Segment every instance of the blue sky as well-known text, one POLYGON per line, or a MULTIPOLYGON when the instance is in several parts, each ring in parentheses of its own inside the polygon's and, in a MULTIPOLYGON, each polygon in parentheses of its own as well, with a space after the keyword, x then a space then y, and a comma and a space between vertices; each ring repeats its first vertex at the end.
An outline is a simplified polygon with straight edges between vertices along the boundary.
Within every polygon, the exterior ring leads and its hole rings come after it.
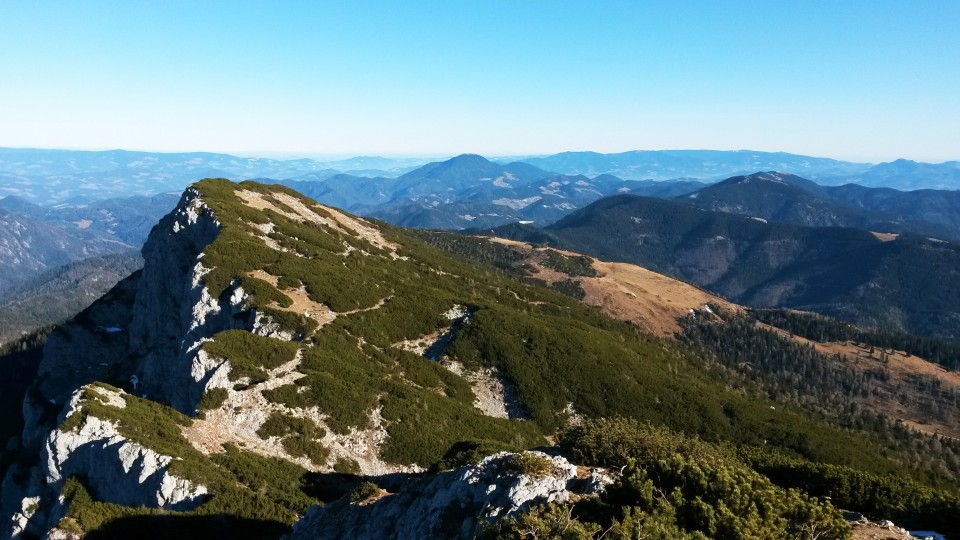
POLYGON ((863 161, 887 161, 900 157, 936 162, 960 158, 960 1, 646 2, 501 1, 387 2, 196 2, 4 1, 0 2, 0 146, 219 151, 271 155, 442 155, 471 152, 493 155, 543 154, 569 150, 623 151, 634 149, 702 148, 783 151, 863 161))

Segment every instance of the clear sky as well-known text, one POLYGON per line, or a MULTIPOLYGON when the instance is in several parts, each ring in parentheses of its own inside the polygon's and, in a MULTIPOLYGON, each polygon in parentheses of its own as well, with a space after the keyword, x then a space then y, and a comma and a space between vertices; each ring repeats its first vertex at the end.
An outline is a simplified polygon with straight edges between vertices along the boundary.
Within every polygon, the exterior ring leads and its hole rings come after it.
POLYGON ((259 2, 171 1, 80 1, 0 0, 0 146, 212 151, 254 154, 448 154, 523 155, 566 151, 695 148, 781 151, 874 162, 902 157, 936 162, 960 158, 960 0, 842 1, 540 1, 532 0, 335 2, 264 0, 259 2))

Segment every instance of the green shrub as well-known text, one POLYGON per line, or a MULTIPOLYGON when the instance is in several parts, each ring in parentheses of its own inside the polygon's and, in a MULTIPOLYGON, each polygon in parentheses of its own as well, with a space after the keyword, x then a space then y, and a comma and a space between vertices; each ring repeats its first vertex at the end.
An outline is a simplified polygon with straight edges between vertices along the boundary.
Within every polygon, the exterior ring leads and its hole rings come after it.
POLYGON ((333 466, 334 472, 341 474, 359 475, 362 471, 358 462, 350 458, 344 457, 338 457, 333 466))
MULTIPOLYGON (((602 527, 594 523, 582 522, 573 516, 573 506, 568 504, 536 505, 528 511, 515 517, 504 518, 485 525, 479 538, 494 540, 526 540, 530 538, 537 538, 567 540, 593 540, 602 531, 602 527)), ((646 538, 641 535, 635 538, 646 538)))
POLYGON ((274 302, 281 307, 288 307, 292 305, 292 300, 286 295, 277 290, 274 286, 264 280, 246 275, 239 277, 239 285, 244 289, 247 294, 252 296, 251 300, 255 305, 262 306, 269 306, 274 302))
POLYGON ((325 432, 309 419, 288 416, 275 411, 258 430, 256 434, 265 439, 275 436, 281 438, 281 444, 290 455, 296 457, 306 457, 318 465, 324 464, 329 455, 329 450, 317 441, 325 436, 325 432))
POLYGON ((256 432, 261 438, 266 439, 273 436, 281 437, 293 434, 306 436, 312 438, 322 438, 325 434, 323 430, 317 427, 315 423, 308 419, 295 417, 286 415, 280 412, 273 412, 264 423, 256 432))
POLYGON ((218 408, 225 402, 228 397, 228 389, 217 387, 209 389, 205 392, 198 403, 197 407, 198 411, 204 411, 218 408))
POLYGON ((501 451, 512 451, 517 449, 498 441, 493 441, 485 440, 483 441, 461 441, 454 444, 447 450, 442 459, 435 463, 431 470, 434 472, 456 469, 463 466, 476 464, 486 457, 501 451))
POLYGON ((676 454, 718 462, 735 460, 730 451, 724 450, 716 446, 649 423, 630 418, 616 417, 609 419, 598 419, 567 427, 558 433, 558 441, 581 463, 614 467, 620 467, 632 460, 643 462, 667 458, 676 454))
POLYGON ((605 502, 617 506, 625 506, 649 514, 671 514, 677 526, 691 533, 701 533, 709 538, 804 538, 816 528, 821 538, 844 539, 849 535, 849 528, 839 511, 827 503, 820 502, 799 491, 779 489, 767 479, 744 465, 706 460, 695 460, 677 454, 669 458, 643 462, 631 461, 623 471, 619 480, 602 495, 605 502))
POLYGON ((321 465, 325 464, 329 455, 329 450, 318 441, 302 436, 288 436, 282 439, 282 445, 289 455, 296 457, 306 457, 316 465, 321 465))
POLYGON ((553 462, 549 459, 530 452, 523 452, 511 456, 508 463, 509 468, 527 476, 539 477, 547 475, 553 470, 553 462))
POLYGON ((597 275, 597 271, 592 267, 592 260, 588 257, 580 255, 574 256, 565 255, 552 249, 546 249, 546 258, 543 265, 573 277, 593 277, 597 275))
POLYGON ((383 491, 375 483, 368 481, 364 481, 355 487, 350 496, 350 500, 355 503, 364 501, 379 495, 383 491))
POLYGON ((299 344, 276 339, 263 337, 243 330, 227 330, 215 334, 212 341, 205 342, 201 348, 212 356, 226 359, 230 361, 231 370, 229 376, 230 381, 237 381, 245 377, 249 377, 252 383, 263 382, 267 377, 266 369, 274 369, 294 359, 299 344))
POLYGON ((243 451, 231 444, 226 444, 222 453, 211 456, 214 462, 234 475, 239 483, 254 493, 262 495, 289 511, 294 515, 302 515, 311 505, 319 504, 317 500, 304 493, 306 470, 299 466, 284 459, 264 456, 251 452, 243 451))

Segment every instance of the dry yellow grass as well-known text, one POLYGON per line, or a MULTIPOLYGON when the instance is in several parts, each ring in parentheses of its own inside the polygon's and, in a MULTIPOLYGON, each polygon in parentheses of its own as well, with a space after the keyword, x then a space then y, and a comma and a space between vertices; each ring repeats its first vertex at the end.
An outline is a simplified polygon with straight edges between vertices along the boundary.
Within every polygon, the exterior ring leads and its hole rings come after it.
MULTIPOLYGON (((271 303, 270 307, 274 309, 290 312, 309 317, 316 321, 322 326, 334 320, 337 314, 323 304, 314 301, 310 299, 305 288, 302 286, 297 289, 288 288, 280 291, 292 301, 291 305, 287 307, 282 307, 275 302, 271 303)), ((249 276, 263 280, 268 282, 275 287, 278 287, 278 277, 270 274, 262 270, 256 270, 247 273, 249 276)))
MULTIPOLYGON (((689 314, 691 310, 702 311, 704 304, 711 304, 726 310, 737 311, 743 309, 723 299, 689 284, 633 264, 600 261, 591 258, 593 267, 597 272, 597 277, 578 277, 573 279, 578 281, 586 294, 582 302, 596 307, 609 316, 636 324, 639 328, 656 335, 670 337, 680 330, 677 320, 689 314)), ((489 238, 491 242, 509 246, 518 251, 529 255, 518 265, 524 265, 531 276, 549 283, 570 279, 568 275, 544 266, 545 251, 550 250, 569 256, 581 256, 581 254, 552 248, 536 248, 526 243, 498 238, 489 238)))

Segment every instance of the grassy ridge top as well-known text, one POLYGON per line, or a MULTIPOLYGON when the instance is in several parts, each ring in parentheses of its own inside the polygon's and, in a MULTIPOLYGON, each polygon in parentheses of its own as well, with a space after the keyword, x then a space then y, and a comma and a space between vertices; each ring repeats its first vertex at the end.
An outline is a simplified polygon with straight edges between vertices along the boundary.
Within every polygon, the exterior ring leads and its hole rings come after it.
POLYGON ((332 429, 366 428, 369 410, 383 406, 389 441, 384 453, 394 462, 427 464, 439 458, 445 446, 461 440, 493 438, 512 445, 537 433, 550 434, 565 422, 569 409, 591 417, 625 416, 643 419, 707 439, 751 443, 767 441, 813 460, 864 467, 876 472, 896 471, 898 464, 859 439, 800 413, 754 400, 714 382, 701 372, 689 349, 643 334, 626 324, 613 321, 563 295, 516 281, 490 268, 461 260, 432 248, 403 229, 346 216, 377 232, 374 240, 346 227, 291 218, 296 202, 327 218, 338 213, 286 188, 246 182, 236 184, 223 180, 206 180, 194 185, 224 227, 216 241, 207 248, 203 262, 214 269, 205 278, 214 295, 259 270, 284 280, 275 287, 260 281, 250 304, 276 310, 284 293, 281 283, 303 286, 310 299, 339 313, 334 320, 305 335, 301 347, 314 349, 299 368, 307 376, 267 394, 270 398, 293 407, 318 406, 329 414, 332 429), (496 368, 512 386, 531 421, 507 421, 485 417, 471 405, 474 397, 463 379, 426 360, 392 345, 441 331, 450 324, 440 316, 454 305, 474 306, 473 318, 455 338, 446 353, 468 366, 496 368), (273 207, 253 208, 245 191, 257 193, 273 207))

